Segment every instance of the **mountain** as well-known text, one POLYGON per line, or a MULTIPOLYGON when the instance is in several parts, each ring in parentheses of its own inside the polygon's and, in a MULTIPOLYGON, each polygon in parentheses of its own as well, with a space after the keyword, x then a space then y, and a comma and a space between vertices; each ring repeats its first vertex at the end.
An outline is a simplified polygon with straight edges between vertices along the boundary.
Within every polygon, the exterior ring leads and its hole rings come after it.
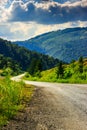
POLYGON ((23 46, 31 50, 32 50, 45 54, 47 54, 54 57, 66 62, 70 62, 74 59, 75 60, 77 60, 80 56, 87 57, 87 26, 86 28, 82 28, 79 27, 75 28, 68 28, 63 30, 55 31, 44 34, 41 35, 31 39, 24 41, 18 41, 13 43, 20 45, 21 46, 23 46))
MULTIPOLYGON (((26 70, 30 68, 28 67, 30 67, 33 60, 40 61, 42 64, 42 70, 44 70, 54 67, 59 61, 58 59, 54 59, 54 58, 47 55, 45 55, 32 51, 29 50, 23 47, 19 47, 18 45, 13 44, 9 41, 1 39, 0 40, 0 54, 4 56, 5 57, 9 57, 17 63, 19 64, 22 69, 22 70, 26 70)), ((0 61, 1 63, 1 59, 0 61)), ((35 67, 35 64, 34 65, 35 67)))

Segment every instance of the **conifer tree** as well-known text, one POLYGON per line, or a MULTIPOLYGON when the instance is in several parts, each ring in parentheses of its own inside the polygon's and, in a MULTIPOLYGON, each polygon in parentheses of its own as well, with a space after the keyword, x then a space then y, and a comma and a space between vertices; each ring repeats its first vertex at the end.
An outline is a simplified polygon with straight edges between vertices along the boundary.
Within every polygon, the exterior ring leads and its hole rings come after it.
POLYGON ((57 67, 57 73, 56 71, 57 75, 57 78, 62 78, 64 74, 64 72, 63 63, 61 62, 60 61, 57 67))
POLYGON ((79 67, 78 71, 81 73, 83 73, 83 58, 82 55, 79 59, 79 67))

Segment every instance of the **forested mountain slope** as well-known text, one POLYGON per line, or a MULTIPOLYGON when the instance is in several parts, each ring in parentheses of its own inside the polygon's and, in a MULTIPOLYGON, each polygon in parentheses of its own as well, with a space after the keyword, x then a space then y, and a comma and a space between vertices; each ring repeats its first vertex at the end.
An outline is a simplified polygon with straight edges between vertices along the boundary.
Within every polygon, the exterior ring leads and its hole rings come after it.
POLYGON ((20 66, 23 70, 25 70, 29 69, 30 65, 31 67, 32 60, 36 60, 35 59, 38 61, 39 60, 42 64, 42 70, 48 69, 53 67, 60 61, 57 59, 55 59, 51 57, 41 54, 37 53, 33 51, 31 51, 27 49, 26 49, 23 47, 19 47, 18 45, 12 44, 11 43, 11 42, 6 40, 0 39, 0 54, 1 54, 6 57, 10 57, 11 59, 16 61, 20 66))
POLYGON ((77 60, 80 56, 87 57, 87 28, 81 28, 77 27, 79 28, 70 28, 63 30, 55 31, 44 34, 41 35, 31 39, 25 41, 15 42, 17 44, 21 46, 25 46, 27 48, 31 50, 34 50, 38 52, 44 53, 64 61, 67 62, 71 62, 73 58, 74 59, 77 60))

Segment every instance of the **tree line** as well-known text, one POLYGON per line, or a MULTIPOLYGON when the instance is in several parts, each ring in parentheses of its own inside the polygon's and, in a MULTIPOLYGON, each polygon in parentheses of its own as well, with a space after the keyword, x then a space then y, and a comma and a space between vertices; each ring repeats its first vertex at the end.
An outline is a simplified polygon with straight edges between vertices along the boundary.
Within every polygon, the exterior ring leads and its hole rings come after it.
POLYGON ((15 63, 15 68, 20 68, 24 71, 28 70, 31 74, 36 72, 33 72, 33 70, 35 71, 41 69, 39 70, 41 71, 42 70, 45 70, 55 67, 56 65, 59 61, 58 59, 54 59, 54 58, 47 55, 42 54, 32 51, 29 50, 24 48, 25 47, 19 47, 18 45, 14 44, 13 44, 9 41, 1 39, 0 40, 0 54, 4 56, 3 59, 3 64, 4 64, 6 65, 3 67, 8 66, 14 70, 13 67, 14 69, 14 65, 15 63), (9 61, 10 61, 13 60, 12 62, 9 63, 9 61), (9 57, 5 59, 4 58, 4 57, 9 57), (11 64, 9 65, 6 64, 11 64), (9 59, 10 57, 11 59, 9 59), (13 62, 13 65, 12 63, 13 62), (40 67, 41 65, 41 68, 40 67), (34 69, 35 68, 35 70, 34 69))

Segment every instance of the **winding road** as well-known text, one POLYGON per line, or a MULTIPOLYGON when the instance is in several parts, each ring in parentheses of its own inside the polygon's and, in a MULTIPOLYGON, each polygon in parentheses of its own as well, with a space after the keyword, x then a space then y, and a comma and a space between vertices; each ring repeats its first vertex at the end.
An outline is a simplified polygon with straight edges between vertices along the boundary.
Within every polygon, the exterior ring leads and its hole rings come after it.
MULTIPOLYGON (((53 83, 43 82, 29 81, 23 81, 27 84, 31 84, 35 86, 36 86, 36 94, 31 104, 31 111, 29 115, 27 116, 31 117, 31 121, 30 122, 28 117, 27 119, 29 126, 26 127, 26 130, 87 130, 87 84, 83 85, 84 84, 71 84, 53 83)), ((25 75, 21 75, 13 78, 11 79, 14 80, 19 81, 22 76, 24 76, 25 75)))

